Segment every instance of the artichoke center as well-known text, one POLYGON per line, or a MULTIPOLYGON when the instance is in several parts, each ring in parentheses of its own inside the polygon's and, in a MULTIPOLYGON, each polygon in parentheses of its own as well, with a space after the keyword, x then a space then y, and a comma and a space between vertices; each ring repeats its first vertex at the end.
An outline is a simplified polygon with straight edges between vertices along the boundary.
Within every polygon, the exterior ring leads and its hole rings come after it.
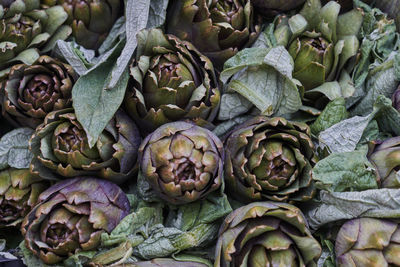
POLYGON ((179 181, 184 180, 195 180, 197 175, 197 173, 195 165, 191 162, 187 160, 180 162, 176 165, 175 174, 175 183, 179 183, 179 181))
POLYGON ((29 103, 31 103, 34 108, 37 109, 41 108, 46 110, 47 105, 43 105, 51 99, 55 97, 58 98, 59 93, 55 91, 54 83, 53 79, 49 76, 45 75, 37 75, 32 78, 24 89, 24 100, 29 103))
POLYGON ((48 230, 47 231, 47 238, 48 238, 54 242, 51 242, 53 246, 58 246, 58 244, 63 243, 66 241, 72 240, 76 240, 77 236, 76 229, 72 230, 67 227, 66 225, 60 223, 57 223, 50 225, 48 230))
POLYGON ((264 145, 263 152, 265 153, 255 153, 252 160, 256 159, 259 163, 254 169, 254 173, 260 185, 264 188, 268 190, 278 190, 280 187, 289 185, 292 181, 290 179, 294 173, 296 169, 296 159, 294 154, 291 149, 279 142, 269 142, 264 145))
POLYGON ((67 152, 78 150, 80 150, 85 139, 85 134, 83 130, 79 129, 75 126, 71 126, 65 131, 67 132, 62 133, 58 136, 59 146, 60 149, 67 152))
POLYGON ((20 214, 22 214, 22 210, 21 210, 17 207, 11 203, 7 201, 4 201, 0 206, 0 218, 5 219, 7 219, 7 217, 15 218, 19 217, 20 214))

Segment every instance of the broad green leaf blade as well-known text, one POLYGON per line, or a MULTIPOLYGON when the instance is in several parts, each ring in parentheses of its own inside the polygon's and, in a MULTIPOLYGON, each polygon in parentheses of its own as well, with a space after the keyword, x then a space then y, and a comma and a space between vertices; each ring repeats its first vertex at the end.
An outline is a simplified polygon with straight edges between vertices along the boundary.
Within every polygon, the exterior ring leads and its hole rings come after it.
POLYGON ((104 88, 110 89, 115 88, 120 81, 122 79, 128 65, 136 48, 137 44, 137 39, 136 34, 141 30, 146 27, 149 15, 150 1, 146 0, 128 0, 126 4, 126 31, 127 41, 125 46, 117 61, 115 66, 111 69, 111 79, 105 84, 104 88))
POLYGON ((11 167, 20 169, 24 169, 29 168, 30 163, 34 155, 29 151, 29 142, 30 138, 33 133, 33 130, 29 128, 18 128, 4 135, 0 140, 0 169, 11 167))
POLYGON ((304 212, 310 227, 315 230, 329 223, 356 218, 364 217, 387 218, 400 218, 400 190, 396 189, 373 189, 360 192, 336 192, 320 191, 318 198, 319 202, 310 203, 304 212))
POLYGON ((79 122, 81 123, 85 130, 88 137, 89 146, 93 147, 99 136, 116 111, 117 111, 123 100, 129 77, 128 71, 123 72, 118 82, 111 90, 104 89, 111 77, 111 71, 114 66, 114 61, 119 52, 123 42, 121 41, 105 60, 92 69, 87 73, 79 78, 73 88, 72 92, 73 106, 79 122))
POLYGON ((360 191, 370 189, 376 189, 378 188, 376 171, 372 164, 368 160, 366 156, 366 151, 352 151, 354 152, 334 153, 323 159, 316 164, 312 172, 313 178, 316 182, 317 188, 335 192, 354 191, 360 191))

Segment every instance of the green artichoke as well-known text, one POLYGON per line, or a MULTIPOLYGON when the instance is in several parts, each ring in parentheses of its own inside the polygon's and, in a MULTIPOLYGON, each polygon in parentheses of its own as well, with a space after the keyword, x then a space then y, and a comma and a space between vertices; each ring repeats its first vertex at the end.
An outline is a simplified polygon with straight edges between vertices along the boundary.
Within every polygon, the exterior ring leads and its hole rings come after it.
POLYGON ((146 138, 142 143, 139 149, 140 157, 140 173, 146 179, 153 189, 162 199, 175 204, 182 204, 192 202, 206 196, 211 192, 217 190, 221 185, 223 181, 223 146, 221 141, 210 131, 190 123, 184 122, 175 122, 166 124, 160 127, 146 138))
POLYGON ((44 52, 50 51, 57 40, 65 40, 71 33, 71 27, 62 24, 67 20, 68 15, 61 6, 55 6, 46 10, 42 9, 40 0, 17 0, 15 1, 4 1, 0 2, 0 69, 3 69, 12 63, 17 62, 32 63, 38 54, 35 49, 37 48, 44 52))
POLYGON ((336 238, 335 250, 336 256, 336 262, 338 267, 357 266, 373 267, 392 266, 400 266, 400 231, 399 224, 396 222, 388 220, 371 218, 361 218, 348 221, 341 227, 336 238))
POLYGON ((305 0, 256 0, 252 0, 252 2, 256 9, 258 13, 262 14, 263 16, 270 17, 276 16, 278 13, 289 11, 298 7, 304 4, 305 0))
POLYGON ((165 258, 155 258, 157 259, 153 259, 150 261, 137 262, 132 264, 126 264, 123 266, 130 267, 178 267, 176 266, 185 267, 208 267, 209 265, 203 263, 190 261, 178 261, 173 259, 165 258))
POLYGON ((176 121, 186 118, 196 120, 199 124, 205 121, 212 121, 216 116, 220 101, 219 83, 216 77, 212 63, 206 57, 199 53, 192 44, 182 41, 171 35, 164 35, 160 29, 144 30, 138 34, 138 45, 136 57, 131 66, 131 87, 126 90, 125 105, 127 111, 134 119, 144 132, 149 133, 165 123, 176 121))
POLYGON ((306 91, 311 90, 329 81, 334 81, 339 78, 343 69, 357 55, 360 43, 357 37, 363 21, 363 15, 362 11, 358 9, 354 9, 346 13, 339 15, 341 7, 338 3, 331 1, 321 8, 320 0, 307 0, 303 8, 300 13, 289 18, 285 16, 277 17, 274 34, 278 45, 282 45, 288 48, 288 50, 294 61, 294 68, 293 77, 299 80, 306 91))
POLYGON ((14 227, 20 224, 24 218, 36 204, 40 193, 47 189, 48 183, 39 178, 36 177, 31 174, 28 169, 16 169, 11 168, 0 171, 0 228, 7 227, 14 227))
POLYGON ((382 142, 380 141, 376 141, 370 142, 369 146, 369 150, 368 157, 371 163, 376 167, 378 178, 378 182, 380 183, 380 187, 387 188, 400 188, 400 178, 398 172, 400 168, 400 136, 390 138, 382 142))
POLYGON ((278 201, 305 201, 311 199, 315 193, 311 175, 311 171, 317 160, 314 151, 314 147, 310 135, 310 129, 306 124, 288 121, 281 117, 271 118, 260 116, 252 119, 236 127, 233 131, 229 133, 225 141, 225 182, 229 195, 241 201, 269 200, 278 201))
POLYGON ((167 14, 167 32, 175 35, 183 40, 190 41, 201 52, 211 59, 216 68, 221 69, 225 61, 236 54, 239 50, 252 44, 257 37, 260 31, 260 18, 254 13, 252 1, 248 0, 178 0, 173 1, 167 14))
POLYGON ((322 250, 320 244, 311 234, 304 216, 300 210, 296 207, 288 204, 276 202, 255 202, 235 210, 231 214, 227 216, 220 228, 216 250, 215 259, 215 267, 227 267, 278 266, 283 267, 310 266, 316 266, 322 250))
POLYGON ((69 179, 56 184, 42 193, 39 198, 39 203, 25 218, 20 229, 25 237, 25 245, 30 250, 46 264, 54 264, 59 262, 79 251, 86 251, 95 249, 100 245, 102 233, 110 233, 129 212, 130 208, 128 199, 124 192, 117 186, 111 182, 99 179, 87 177, 77 177, 79 178, 69 179))
POLYGON ((98 49, 107 36, 115 22, 123 12, 123 1, 119 0, 42 0, 43 4, 47 6, 61 5, 68 14, 68 19, 66 24, 72 26, 72 33, 77 43, 88 49, 98 49))
POLYGON ((72 67, 48 56, 42 56, 32 65, 20 64, 12 66, 9 73, 6 78, 0 85, 0 91, 3 95, 1 100, 3 111, 3 116, 18 126, 26 126, 35 128, 42 123, 46 115, 52 111, 64 109, 72 106, 71 92, 73 86, 77 79, 77 76, 72 67))
POLYGON ((137 169, 137 154, 141 139, 140 135, 136 126, 130 118, 123 112, 119 110, 100 135, 94 147, 90 148, 88 142, 87 136, 83 128, 77 120, 76 116, 70 108, 64 110, 51 112, 46 117, 43 124, 39 125, 36 130, 30 141, 30 148, 35 157, 31 164, 31 171, 39 176, 46 177, 50 171, 64 177, 72 177, 84 175, 94 175, 101 178, 107 179, 119 184, 125 181, 132 176, 137 169))

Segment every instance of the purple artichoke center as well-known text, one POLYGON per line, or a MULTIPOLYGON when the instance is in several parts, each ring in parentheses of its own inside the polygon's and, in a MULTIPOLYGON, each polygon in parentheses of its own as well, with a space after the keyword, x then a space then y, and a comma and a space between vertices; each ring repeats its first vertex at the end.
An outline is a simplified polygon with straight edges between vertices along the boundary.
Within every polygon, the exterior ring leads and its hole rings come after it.
POLYGON ((47 237, 56 242, 55 243, 57 244, 53 244, 53 246, 58 244, 56 243, 62 243, 67 240, 74 236, 75 237, 77 237, 77 235, 74 235, 75 229, 73 230, 70 229, 63 224, 59 223, 55 223, 50 226, 47 232, 47 237))
POLYGON ((177 184, 182 180, 198 180, 198 174, 200 173, 201 169, 196 168, 194 164, 191 162, 185 159, 184 160, 178 159, 179 160, 174 160, 173 165, 175 169, 175 183, 177 184))
POLYGON ((31 79, 27 85, 23 90, 24 100, 26 103, 30 103, 34 109, 42 109, 47 112, 51 111, 54 105, 55 101, 60 98, 60 94, 58 91, 59 81, 55 78, 45 75, 36 75, 31 79))
POLYGON ((85 132, 77 127, 73 125, 71 125, 66 131, 65 133, 61 133, 58 137, 57 139, 59 142, 59 148, 66 152, 74 151, 76 150, 80 150, 82 146, 85 141, 85 132))
POLYGON ((15 218, 22 217, 26 214, 24 214, 24 210, 22 210, 19 208, 14 204, 8 201, 4 201, 0 206, 0 221, 5 221, 12 220, 15 218))

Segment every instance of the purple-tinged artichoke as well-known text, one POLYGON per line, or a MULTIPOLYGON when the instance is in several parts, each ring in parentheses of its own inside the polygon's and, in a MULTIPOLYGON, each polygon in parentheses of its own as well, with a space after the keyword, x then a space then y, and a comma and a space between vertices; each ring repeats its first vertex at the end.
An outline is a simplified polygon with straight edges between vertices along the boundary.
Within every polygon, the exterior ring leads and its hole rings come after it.
POLYGON ((51 50, 57 40, 65 40, 71 33, 71 27, 62 24, 67 20, 68 15, 61 6, 54 6, 47 9, 43 9, 40 0, 20 0, 16 1, 0 1, 0 70, 2 70, 11 64, 17 62, 31 63, 39 57, 38 49, 43 52, 47 52, 51 50))
POLYGON ((128 216, 130 208, 129 202, 124 192, 116 185, 108 181, 87 177, 79 177, 59 182, 42 193, 39 198, 39 204, 27 215, 22 224, 21 230, 25 238, 25 245, 30 250, 46 264, 54 264, 59 262, 79 251, 95 250, 100 244, 100 238, 102 233, 110 233, 127 214, 128 216))
POLYGON ((394 266, 400 266, 400 232, 399 223, 391 220, 370 218, 361 218, 348 221, 342 226, 337 235, 335 247, 336 259, 336 263, 338 267, 351 267, 360 266, 371 267, 394 266))
POLYGON ((171 203, 178 204, 182 204, 192 202, 205 197, 211 192, 217 190, 221 185, 223 181, 223 146, 221 141, 210 131, 190 123, 184 122, 175 122, 166 124, 160 127, 146 138, 142 143, 139 149, 140 155, 140 170, 141 174, 147 181, 155 192, 163 199, 171 203))
POLYGON ((36 204, 39 196, 49 185, 49 184, 41 179, 34 176, 30 173, 28 169, 16 169, 10 168, 5 170, 0 171, 0 228, 9 227, 14 227, 20 224, 25 216, 27 215, 36 204))
POLYGON ((125 106, 128 113, 141 127, 141 131, 147 134, 153 131, 158 127, 166 123, 186 119, 192 119, 200 124, 206 121, 212 121, 216 116, 220 101, 219 84, 212 64, 208 58, 198 52, 194 46, 171 35, 164 35, 160 29, 144 30, 138 34, 138 45, 136 58, 132 63, 130 71, 132 77, 131 82, 131 87, 127 89, 125 100, 125 106))
POLYGON ((270 118, 258 116, 236 127, 227 137, 225 141, 225 182, 228 194, 236 199, 249 202, 259 200, 288 201, 305 201, 312 198, 315 190, 312 182, 311 171, 317 160, 314 151, 314 146, 312 142, 310 129, 306 124, 288 121, 281 117, 270 118))
POLYGON ((374 141, 369 143, 369 149, 368 158, 372 164, 376 167, 378 177, 377 178, 381 188, 400 188, 400 180, 398 172, 400 169, 400 136, 396 137, 390 138, 382 142, 380 141, 374 141))
POLYGON ((7 118, 10 122, 19 126, 26 126, 35 128, 42 123, 46 115, 53 111, 72 107, 71 90, 78 77, 71 66, 60 61, 47 56, 42 56, 33 65, 19 64, 13 66, 4 81, 0 85, 0 91, 2 95, 2 100, 3 116, 7 118))
POLYGON ((98 49, 106 38, 115 22, 123 12, 123 1, 119 0, 42 0, 43 4, 47 6, 61 5, 68 14, 68 18, 66 24, 72 26, 72 33, 77 43, 88 49, 98 49))
POLYGON ((400 85, 397 90, 396 90, 392 96, 392 99, 393 107, 400 112, 400 85))
POLYGON ((312 236, 305 218, 301 211, 296 207, 289 204, 274 202, 255 202, 237 209, 227 216, 220 228, 216 250, 215 259, 215 267, 232 267, 241 266, 245 267, 260 266, 278 266, 282 267, 305 266, 317 266, 317 261, 321 254, 321 247, 317 240, 312 236))
POLYGON ((88 138, 82 126, 77 120, 76 116, 72 109, 67 109, 52 112, 46 116, 44 123, 37 127, 36 131, 30 141, 30 148, 35 157, 31 164, 31 171, 36 174, 45 177, 50 170, 63 177, 88 176, 88 175, 103 178, 119 184, 132 177, 137 169, 138 150, 141 140, 139 132, 135 124, 123 111, 119 110, 117 112, 100 135, 94 146, 90 148, 88 142, 88 138))
POLYGON ((175 35, 179 38, 190 42, 202 53, 209 57, 217 69, 222 69, 224 62, 235 54, 240 50, 252 44, 256 39, 260 31, 260 20, 258 16, 254 14, 252 1, 248 0, 174 0, 167 14, 167 32, 175 35))

